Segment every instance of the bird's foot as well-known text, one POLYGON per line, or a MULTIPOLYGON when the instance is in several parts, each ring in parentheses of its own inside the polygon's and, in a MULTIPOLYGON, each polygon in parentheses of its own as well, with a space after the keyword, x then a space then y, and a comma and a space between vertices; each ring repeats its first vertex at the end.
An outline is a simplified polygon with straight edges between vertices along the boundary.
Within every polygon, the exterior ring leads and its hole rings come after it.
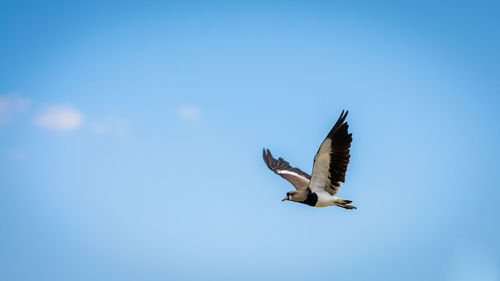
POLYGON ((337 206, 341 207, 345 209, 349 209, 351 210, 354 209, 358 209, 354 206, 352 205, 339 205, 337 206))

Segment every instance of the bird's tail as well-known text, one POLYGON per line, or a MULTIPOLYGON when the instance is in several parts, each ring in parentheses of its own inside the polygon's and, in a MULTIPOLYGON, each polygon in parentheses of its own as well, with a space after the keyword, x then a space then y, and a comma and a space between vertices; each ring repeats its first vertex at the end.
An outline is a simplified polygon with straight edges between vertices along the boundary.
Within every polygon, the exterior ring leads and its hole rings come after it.
POLYGON ((349 204, 353 203, 352 202, 351 200, 347 200, 339 198, 337 198, 336 201, 337 206, 347 209, 358 209, 354 206, 349 204))
POLYGON ((351 204, 352 202, 351 200, 347 200, 339 198, 335 198, 335 203, 340 205, 344 205, 351 204))

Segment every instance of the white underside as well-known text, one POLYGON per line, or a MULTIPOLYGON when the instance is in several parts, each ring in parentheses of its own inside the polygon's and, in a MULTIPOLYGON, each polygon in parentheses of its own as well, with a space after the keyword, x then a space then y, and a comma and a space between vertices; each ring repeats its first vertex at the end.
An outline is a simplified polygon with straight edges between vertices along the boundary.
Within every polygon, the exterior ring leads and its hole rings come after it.
POLYGON ((324 207, 328 206, 337 205, 338 203, 338 201, 336 201, 340 198, 331 195, 327 192, 325 191, 321 191, 323 192, 316 192, 316 193, 318 196, 318 200, 315 206, 318 207, 324 207))
MULTIPOLYGON (((320 192, 324 191, 327 195, 332 196, 324 190, 325 186, 330 183, 330 174, 329 170, 331 158, 330 154, 331 152, 331 139, 326 138, 321 145, 319 150, 315 157, 314 162, 311 180, 309 186, 311 190, 319 195, 320 192)), ((329 197, 325 197, 326 200, 329 197)))

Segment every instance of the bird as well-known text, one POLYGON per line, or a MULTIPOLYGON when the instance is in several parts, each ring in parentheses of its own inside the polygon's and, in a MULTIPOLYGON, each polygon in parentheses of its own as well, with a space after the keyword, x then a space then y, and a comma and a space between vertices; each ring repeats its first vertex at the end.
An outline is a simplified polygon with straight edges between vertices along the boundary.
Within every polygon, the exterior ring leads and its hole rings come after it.
POLYGON ((269 149, 263 148, 263 159, 269 169, 289 182, 294 186, 296 190, 287 192, 285 198, 281 201, 291 201, 300 203, 315 207, 337 206, 346 209, 357 209, 352 203, 352 201, 343 199, 336 196, 342 183, 345 183, 345 177, 350 158, 350 148, 352 140, 352 133, 348 133, 349 126, 345 120, 347 116, 348 112, 343 110, 340 116, 320 146, 314 158, 312 176, 297 168, 293 167, 286 161, 282 158, 274 159, 269 149))

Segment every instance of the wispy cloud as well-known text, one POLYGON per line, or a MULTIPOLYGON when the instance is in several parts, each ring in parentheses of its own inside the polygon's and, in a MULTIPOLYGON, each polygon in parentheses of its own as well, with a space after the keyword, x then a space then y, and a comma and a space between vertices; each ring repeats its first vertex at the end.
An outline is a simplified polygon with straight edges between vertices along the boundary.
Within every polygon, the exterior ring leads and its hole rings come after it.
POLYGON ((39 126, 53 130, 64 131, 68 131, 73 130, 77 128, 82 124, 83 120, 83 114, 77 110, 71 107, 67 106, 53 106, 48 108, 45 112, 36 117, 35 122, 39 126))
POLYGON ((201 111, 199 108, 192 106, 181 106, 178 110, 178 114, 181 118, 193 121, 197 121, 200 120, 201 116, 201 111))
POLYGON ((22 112, 28 107, 31 102, 28 98, 24 98, 17 94, 7 94, 9 95, 0 96, 0 124, 5 124, 9 123, 16 114, 22 112))

